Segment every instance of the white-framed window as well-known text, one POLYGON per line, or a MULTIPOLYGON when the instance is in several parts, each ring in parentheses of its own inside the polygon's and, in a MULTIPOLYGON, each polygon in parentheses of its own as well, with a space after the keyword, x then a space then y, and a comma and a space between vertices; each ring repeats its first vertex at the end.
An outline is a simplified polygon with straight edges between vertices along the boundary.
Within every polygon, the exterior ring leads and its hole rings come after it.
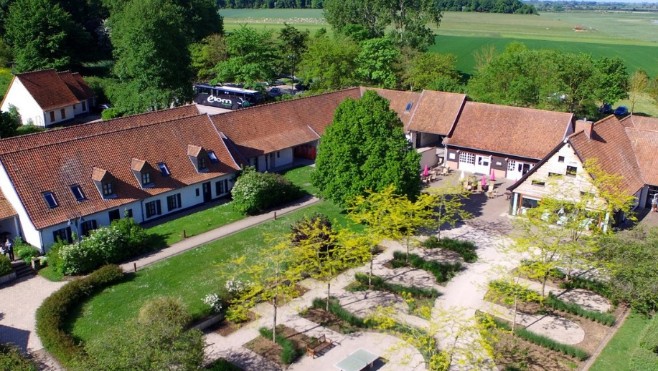
POLYGON ((516 161, 514 160, 509 160, 508 163, 507 170, 510 171, 515 171, 516 163, 516 161))
POLYGON ((461 152, 459 156, 459 162, 463 163, 474 164, 475 164, 475 156, 473 153, 465 152, 461 152))

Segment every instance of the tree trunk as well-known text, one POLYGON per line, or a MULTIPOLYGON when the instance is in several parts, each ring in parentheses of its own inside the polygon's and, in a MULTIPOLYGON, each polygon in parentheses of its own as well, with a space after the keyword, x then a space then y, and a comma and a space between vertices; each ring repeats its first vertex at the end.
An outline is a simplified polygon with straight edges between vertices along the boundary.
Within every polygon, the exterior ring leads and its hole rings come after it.
POLYGON ((374 257, 371 257, 370 262, 370 267, 368 279, 368 286, 371 291, 372 288, 372 281, 371 283, 373 273, 373 269, 374 257))
POLYGON ((327 296, 326 307, 326 311, 329 312, 330 293, 330 283, 328 280, 327 285, 327 296))
POLYGON ((273 342, 276 342, 276 336, 277 316, 277 301, 276 297, 274 297, 273 302, 274 311, 273 318, 272 339, 273 342))
POLYGON ((545 290, 546 284, 548 277, 548 273, 546 273, 543 278, 542 283, 542 301, 545 296, 545 290))
POLYGON ((514 298, 513 310, 514 310, 513 316, 512 327, 512 333, 514 333, 516 323, 517 309, 517 295, 515 295, 514 298))

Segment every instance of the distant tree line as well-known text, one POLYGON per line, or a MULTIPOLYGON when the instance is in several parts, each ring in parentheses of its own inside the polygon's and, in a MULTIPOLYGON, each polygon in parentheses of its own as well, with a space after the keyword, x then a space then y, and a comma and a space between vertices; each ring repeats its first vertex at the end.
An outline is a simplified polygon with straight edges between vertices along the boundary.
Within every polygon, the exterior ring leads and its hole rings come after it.
POLYGON ((488 13, 526 14, 538 14, 536 9, 533 5, 526 4, 519 0, 439 0, 439 5, 442 10, 447 11, 481 12, 488 13))
POLYGON ((266 8, 270 9, 275 8, 295 8, 299 9, 312 8, 323 8, 323 0, 217 0, 217 5, 221 8, 266 8))

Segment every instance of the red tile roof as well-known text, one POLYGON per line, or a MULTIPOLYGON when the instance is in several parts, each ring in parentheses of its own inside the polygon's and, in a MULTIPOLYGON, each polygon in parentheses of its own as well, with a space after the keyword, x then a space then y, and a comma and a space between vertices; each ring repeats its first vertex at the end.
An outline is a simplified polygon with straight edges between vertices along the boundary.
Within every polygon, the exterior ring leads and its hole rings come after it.
POLYGON ((408 126, 408 130, 443 135, 448 135, 453 127, 460 113, 465 102, 466 96, 462 94, 425 90, 420 95, 416 110, 412 116, 408 126))
POLYGON ((15 78, 19 80, 25 87, 41 108, 44 111, 60 108, 77 104, 79 100, 67 84, 53 68, 47 70, 33 71, 15 75, 15 78))
POLYGON ((645 130, 633 128, 626 128, 626 132, 631 143, 641 174, 643 180, 645 184, 658 185, 658 156, 656 155, 658 152, 658 130, 645 130))
POLYGON ((507 155, 518 156, 533 159, 542 159, 563 140, 571 126, 572 114, 566 113, 472 102, 466 102, 463 108, 451 137, 446 141, 449 145, 486 151, 507 155))
POLYGON ((17 214, 10 203, 5 197, 1 190, 0 191, 0 220, 2 220, 11 217, 16 216, 17 214))
POLYGON ((630 115, 619 121, 625 126, 630 127, 641 130, 645 130, 658 131, 658 118, 641 116, 634 115, 630 115))
POLYGON ((386 89, 363 87, 361 87, 361 96, 368 90, 371 90, 377 92, 377 94, 390 101, 390 108, 398 114, 398 116, 403 123, 406 129, 418 105, 421 93, 417 92, 392 90, 386 89))
MULTIPOLYGON (((59 140, 40 140, 39 135, 49 136, 48 132, 33 135, 36 145, 29 145, 19 150, 0 154, 0 159, 30 217, 37 229, 64 222, 74 215, 84 216, 209 179, 233 172, 239 168, 207 115, 198 115, 161 122, 146 123, 139 120, 145 118, 133 116, 133 126, 122 122, 112 130, 104 123, 100 123, 104 130, 90 130, 92 134, 79 136, 65 135, 59 140), (150 175, 154 187, 142 189, 132 170, 133 158, 141 159, 153 166, 160 162, 166 163, 171 172, 171 176, 164 176, 157 170, 150 175), (190 144, 213 150, 219 159, 219 163, 208 163, 208 172, 198 173, 186 154, 190 144), (109 173, 116 181, 114 188, 117 198, 103 199, 91 178, 101 176, 103 172, 109 173), (53 192, 59 206, 50 209, 42 196, 45 191, 53 192), (79 184, 87 200, 78 203, 70 188, 74 184, 79 184)), ((163 113, 151 113, 156 117, 161 117, 163 113)), ((69 129, 77 130, 80 126, 69 129)))
POLYGON ((50 130, 44 132, 19 136, 0 140, 0 154, 4 153, 17 151, 26 148, 46 145, 100 134, 116 130, 147 125, 157 122, 168 121, 198 115, 199 111, 193 104, 180 107, 134 115, 105 121, 83 124, 50 130))
POLYGON ((645 185, 642 179, 640 169, 633 150, 633 146, 627 135, 624 127, 614 115, 612 115, 604 119, 594 123, 590 137, 585 131, 578 132, 569 137, 569 142, 580 158, 584 161, 591 159, 596 159, 601 169, 607 173, 621 175, 623 178, 623 183, 624 187, 629 194, 633 194, 645 185))
POLYGON ((246 108, 239 110, 211 116, 213 122, 219 131, 225 134, 236 146, 239 152, 246 158, 253 157, 311 142, 319 138, 333 119, 334 111, 341 102, 348 98, 358 99, 361 95, 358 87, 335 92, 246 108))
POLYGON ((62 72, 58 72, 58 76, 62 79, 70 90, 79 101, 85 100, 93 98, 95 94, 91 88, 87 84, 78 73, 72 73, 69 71, 62 72))

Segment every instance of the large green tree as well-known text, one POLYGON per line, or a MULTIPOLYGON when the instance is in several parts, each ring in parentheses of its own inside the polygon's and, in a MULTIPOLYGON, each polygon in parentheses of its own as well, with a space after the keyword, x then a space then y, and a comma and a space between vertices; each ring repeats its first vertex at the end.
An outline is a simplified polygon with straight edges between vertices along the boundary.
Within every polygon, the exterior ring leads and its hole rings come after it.
POLYGON ((376 38, 362 41, 360 45, 361 49, 356 61, 358 66, 356 72, 361 81, 369 85, 373 85, 385 88, 393 88, 397 86, 397 63, 400 56, 400 52, 390 38, 376 38))
POLYGON ((281 65, 280 72, 284 74, 289 74, 294 77, 303 54, 308 49, 309 31, 301 31, 288 24, 284 23, 284 27, 279 32, 279 41, 278 45, 280 64, 281 65))
POLYGON ((355 85, 357 81, 356 72, 357 66, 356 59, 359 53, 359 46, 349 38, 340 36, 331 37, 323 33, 312 39, 309 44, 308 50, 304 53, 300 67, 300 75, 305 81, 309 82, 312 90, 328 90, 344 88, 355 85))
POLYGON ((185 10, 168 0, 132 0, 124 6, 118 14, 112 15, 112 39, 116 61, 113 71, 119 81, 111 95, 118 109, 124 113, 135 113, 147 110, 166 108, 174 104, 182 104, 191 100, 193 74, 190 66, 189 39, 186 33, 187 27, 179 15, 185 10))
POLYGON ((458 91, 463 88, 460 84, 460 76, 456 68, 456 57, 451 54, 442 54, 425 52, 416 54, 408 62, 404 64, 403 78, 403 82, 405 86, 412 90, 418 90, 427 89, 443 91, 458 91))
POLYGON ((228 55, 226 40, 224 36, 218 34, 214 34, 205 38, 201 41, 190 45, 191 60, 192 66, 197 78, 202 81, 208 81, 212 79, 216 76, 214 69, 217 64, 227 59, 228 55))
POLYGON ((250 84, 261 81, 267 81, 275 77, 276 73, 277 56, 275 43, 271 32, 267 31, 259 31, 250 27, 244 26, 236 30, 226 37, 226 41, 229 58, 217 64, 215 68, 217 82, 238 82, 250 84))
POLYGON ((390 36, 402 46, 408 46, 420 50, 425 50, 434 43, 434 32, 428 27, 428 23, 439 25, 442 15, 438 0, 325 0, 324 5, 325 17, 335 30, 342 33, 349 33, 355 25, 364 30, 369 38, 375 38, 383 36, 390 25, 390 36))
POLYGON ((367 91, 360 100, 348 99, 339 105, 335 112, 333 121, 322 138, 316 162, 316 170, 313 174, 313 182, 319 189, 322 196, 344 206, 357 196, 366 194, 368 190, 379 191, 392 184, 397 193, 415 200, 420 190, 419 167, 419 156, 406 139, 401 122, 396 113, 389 109, 389 102, 372 91, 367 91))
POLYGON ((81 41, 82 35, 80 28, 73 21, 71 16, 58 4, 52 0, 16 0, 9 8, 9 13, 5 24, 6 30, 5 38, 12 47, 14 55, 14 69, 19 72, 46 68, 65 69, 70 67, 76 62, 75 53, 75 45, 81 41))

